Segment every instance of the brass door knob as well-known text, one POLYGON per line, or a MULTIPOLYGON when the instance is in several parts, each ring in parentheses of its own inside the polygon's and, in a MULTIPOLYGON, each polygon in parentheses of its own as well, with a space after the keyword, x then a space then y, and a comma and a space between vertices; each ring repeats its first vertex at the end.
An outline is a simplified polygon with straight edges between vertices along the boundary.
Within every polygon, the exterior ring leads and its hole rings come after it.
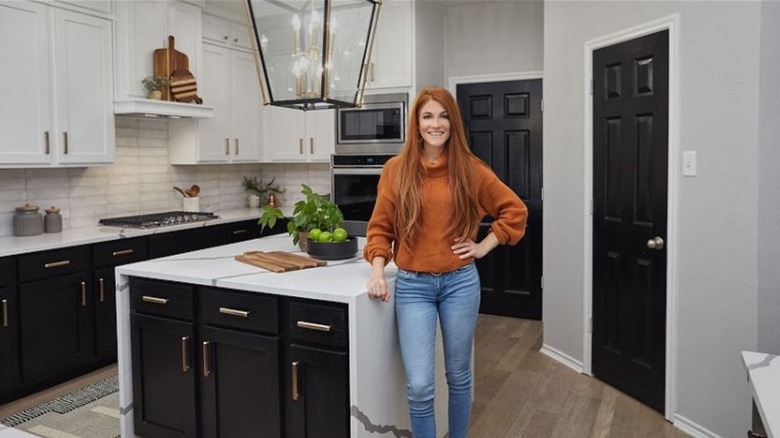
POLYGON ((655 250, 660 250, 664 248, 664 240, 659 236, 657 236, 647 241, 647 248, 655 250))

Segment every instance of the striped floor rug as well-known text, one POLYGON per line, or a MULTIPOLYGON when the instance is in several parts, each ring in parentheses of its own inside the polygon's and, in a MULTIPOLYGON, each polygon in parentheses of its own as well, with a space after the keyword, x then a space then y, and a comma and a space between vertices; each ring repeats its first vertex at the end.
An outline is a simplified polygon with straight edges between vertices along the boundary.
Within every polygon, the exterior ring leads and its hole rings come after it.
POLYGON ((119 417, 117 376, 112 376, 63 395, 52 400, 0 420, 3 425, 45 438, 119 438, 119 417))

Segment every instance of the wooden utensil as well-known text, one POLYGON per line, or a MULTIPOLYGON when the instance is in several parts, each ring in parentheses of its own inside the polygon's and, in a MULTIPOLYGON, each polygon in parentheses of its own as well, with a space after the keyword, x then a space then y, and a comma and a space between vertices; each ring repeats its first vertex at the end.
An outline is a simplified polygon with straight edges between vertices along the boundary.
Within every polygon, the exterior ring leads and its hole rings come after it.
POLYGON ((173 186, 173 189, 181 194, 182 196, 187 197, 188 197, 187 193, 185 193, 185 191, 180 188, 176 186, 173 186))
POLYGON ((199 186, 197 184, 193 184, 190 188, 190 189, 185 190, 186 195, 189 197, 197 197, 199 194, 201 190, 199 186))

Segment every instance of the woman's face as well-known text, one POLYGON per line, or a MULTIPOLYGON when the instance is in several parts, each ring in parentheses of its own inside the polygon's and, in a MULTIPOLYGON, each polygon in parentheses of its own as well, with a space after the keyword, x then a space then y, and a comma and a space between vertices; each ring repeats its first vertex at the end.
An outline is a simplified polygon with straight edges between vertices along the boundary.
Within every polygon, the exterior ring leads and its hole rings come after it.
POLYGON ((420 111, 418 120, 420 133, 425 143, 431 146, 442 146, 446 143, 450 136, 450 122, 448 114, 440 103, 434 100, 430 100, 423 105, 420 111))

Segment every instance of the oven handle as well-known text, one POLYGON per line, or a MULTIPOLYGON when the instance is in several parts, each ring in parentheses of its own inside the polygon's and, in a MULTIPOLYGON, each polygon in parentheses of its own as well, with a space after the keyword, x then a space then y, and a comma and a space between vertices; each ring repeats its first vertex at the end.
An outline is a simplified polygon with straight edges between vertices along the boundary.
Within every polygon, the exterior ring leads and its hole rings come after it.
POLYGON ((382 170, 381 166, 376 167, 332 167, 331 171, 333 175, 380 175, 382 170))

